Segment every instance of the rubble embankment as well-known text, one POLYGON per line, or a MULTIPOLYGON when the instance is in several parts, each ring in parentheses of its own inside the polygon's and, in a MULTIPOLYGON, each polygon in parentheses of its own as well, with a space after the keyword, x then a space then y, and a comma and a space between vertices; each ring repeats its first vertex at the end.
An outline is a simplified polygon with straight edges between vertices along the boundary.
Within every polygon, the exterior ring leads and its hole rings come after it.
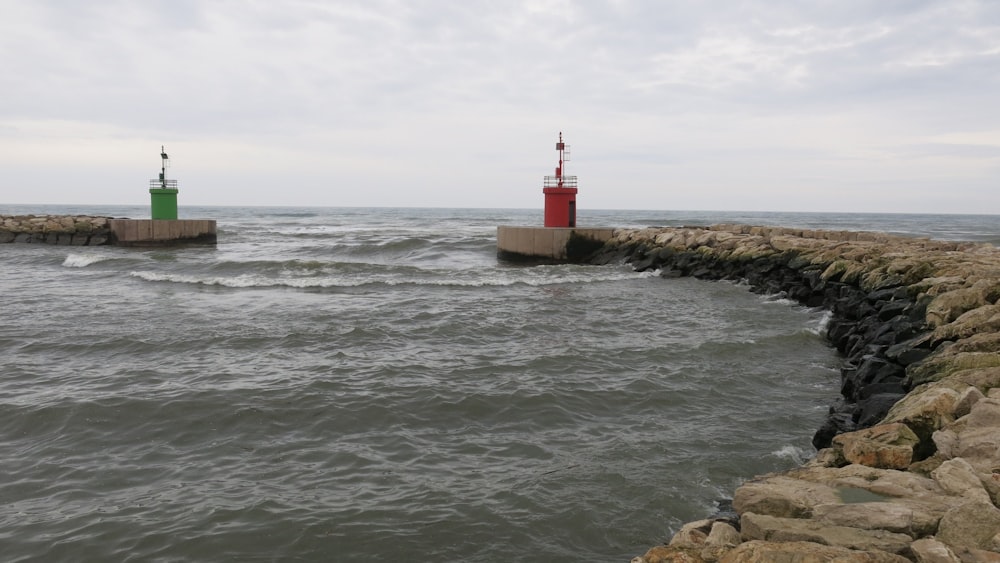
POLYGON ((687 524, 667 542, 634 559, 632 563, 771 561, 864 561, 975 562, 1000 561, 1000 292, 1000 250, 993 245, 916 239, 869 232, 825 231, 739 225, 620 230, 590 261, 597 263, 628 262, 637 270, 659 270, 662 275, 746 281, 755 292, 784 294, 808 306, 825 307, 833 313, 827 337, 845 357, 841 377, 842 398, 832 405, 826 422, 812 437, 818 453, 806 465, 789 471, 756 477, 740 486, 733 495, 733 512, 687 524))
POLYGON ((0 243, 38 243, 79 246, 111 245, 113 239, 109 223, 110 217, 78 215, 0 215, 0 243))

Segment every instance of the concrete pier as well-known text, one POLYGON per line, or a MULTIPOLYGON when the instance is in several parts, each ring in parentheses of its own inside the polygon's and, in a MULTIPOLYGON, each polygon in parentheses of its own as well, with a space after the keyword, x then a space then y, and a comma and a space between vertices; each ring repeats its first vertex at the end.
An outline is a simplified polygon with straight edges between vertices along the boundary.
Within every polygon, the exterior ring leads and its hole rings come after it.
POLYGON ((614 236, 614 228, 564 228, 509 226, 497 226, 497 256, 502 260, 520 262, 567 263, 583 262, 614 236))
POLYGON ((72 215, 0 215, 0 243, 27 243, 81 246, 116 245, 121 246, 165 246, 185 244, 216 244, 216 223, 215 219, 185 220, 116 219, 102 216, 72 215))
POLYGON ((216 220, 175 219, 171 220, 151 219, 110 219, 109 224, 112 235, 113 244, 120 246, 167 246, 179 244, 215 244, 217 240, 216 220))

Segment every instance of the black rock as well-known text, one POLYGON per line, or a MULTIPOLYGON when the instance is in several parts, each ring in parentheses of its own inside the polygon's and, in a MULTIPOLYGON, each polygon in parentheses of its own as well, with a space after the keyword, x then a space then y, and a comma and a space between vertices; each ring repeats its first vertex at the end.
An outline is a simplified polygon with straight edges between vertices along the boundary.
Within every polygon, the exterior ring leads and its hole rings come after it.
POLYGON ((816 432, 812 440, 812 444, 817 450, 830 447, 835 436, 842 433, 854 431, 857 427, 851 414, 843 413, 836 413, 828 416, 825 422, 816 432))
POLYGON ((905 393, 880 393, 872 395, 865 400, 859 402, 860 407, 858 415, 857 428, 867 428, 876 424, 884 418, 893 405, 905 396, 905 393))

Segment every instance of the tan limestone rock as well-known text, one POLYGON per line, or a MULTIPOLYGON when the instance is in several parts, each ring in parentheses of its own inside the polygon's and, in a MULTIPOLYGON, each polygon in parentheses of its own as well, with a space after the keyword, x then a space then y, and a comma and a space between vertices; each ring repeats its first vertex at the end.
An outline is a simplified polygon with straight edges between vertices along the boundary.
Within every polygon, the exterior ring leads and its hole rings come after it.
POLYGON ((947 350, 941 353, 975 352, 1000 352, 1000 333, 996 332, 987 332, 972 335, 961 339, 948 346, 947 350))
MULTIPOLYGON (((948 378, 949 381, 962 383, 975 387, 985 394, 987 394, 991 388, 1000 388, 1000 367, 990 367, 986 368, 980 368, 957 371, 951 374, 948 378)), ((961 392, 965 390, 958 387, 952 387, 961 392)))
POLYGON ((699 548, 703 546, 710 532, 715 521, 708 519, 691 522, 686 524, 673 536, 668 545, 672 547, 699 548))
POLYGON ((956 456, 964 459, 979 471, 983 473, 995 472, 1000 465, 1000 436, 996 427, 968 427, 959 434, 959 442, 954 452, 956 456))
POLYGON ((846 460, 843 457, 843 452, 831 447, 822 449, 817 452, 814 457, 807 461, 803 466, 810 467, 814 466, 819 467, 841 467, 847 464, 846 460))
POLYGON ((881 551, 860 551, 808 542, 778 542, 752 541, 741 544, 720 559, 720 563, 831 563, 909 563, 909 560, 901 556, 881 551))
POLYGON ((930 477, 931 472, 950 457, 942 456, 939 450, 929 457, 911 464, 907 469, 907 471, 925 477, 930 477))
POLYGON ((906 469, 913 460, 913 449, 921 440, 904 424, 897 422, 876 426, 858 431, 841 434, 833 438, 833 446, 843 451, 843 457, 850 463, 885 469, 906 469))
POLYGON ((917 436, 929 439, 935 431, 954 421, 954 407, 960 396, 958 392, 946 385, 929 384, 915 389, 894 405, 883 419, 883 423, 901 422, 907 425, 917 436))
POLYGON ((706 561, 716 561, 720 558, 728 551, 740 544, 742 541, 740 533, 732 526, 725 522, 717 521, 712 526, 711 532, 705 542, 705 546, 701 553, 701 557, 706 561))
POLYGON ((1000 563, 1000 553, 976 549, 960 548, 956 548, 952 550, 960 559, 964 563, 1000 563))
POLYGON ((954 417, 960 418, 970 413, 974 404, 980 400, 985 398, 985 395, 977 388, 973 386, 969 386, 965 391, 960 392, 960 395, 955 405, 954 417))
POLYGON ((804 541, 865 551, 878 550, 901 554, 906 553, 912 540, 908 535, 879 530, 865 530, 857 528, 831 525, 808 519, 781 518, 751 513, 744 513, 741 518, 741 533, 744 541, 756 540, 788 542, 804 541))
POLYGON ((651 548, 642 556, 632 558, 630 563, 712 563, 702 559, 699 551, 687 548, 670 547, 661 545, 651 548))
POLYGON ((906 379, 915 386, 944 379, 959 371, 996 367, 1000 367, 1000 353, 994 352, 960 352, 953 354, 934 354, 922 361, 908 366, 906 370, 906 379))
POLYGON ((932 476, 940 485, 943 490, 950 494, 964 499, 979 500, 992 504, 992 500, 981 479, 971 464, 963 458, 954 458, 943 463, 937 469, 932 472, 932 476))
POLYGON ((981 333, 994 334, 1000 327, 1000 305, 988 304, 964 313, 952 322, 938 327, 934 330, 932 338, 936 342, 968 338, 981 333))
POLYGON ((984 398, 975 403, 968 414, 935 434, 935 442, 944 454, 957 458, 961 457, 979 473, 988 475, 1000 472, 1000 399, 992 398, 984 398))
POLYGON ((994 551, 1000 550, 1000 536, 1000 511, 990 502, 979 500, 971 500, 954 507, 945 514, 940 523, 936 538, 949 546, 956 547, 994 551))
POLYGON ((868 530, 883 530, 907 535, 914 538, 932 534, 936 531, 938 523, 947 506, 942 505, 936 507, 925 504, 902 500, 898 501, 821 505, 814 508, 814 521, 835 526, 846 526, 868 530))
MULTIPOLYGON (((934 432, 932 436, 932 439, 937 451, 935 455, 943 459, 942 461, 955 458, 959 445, 959 437, 955 423, 934 432)), ((960 426, 964 429, 964 423, 960 426)))
MULTIPOLYGON (((836 489, 850 487, 862 489, 878 495, 898 498, 945 494, 937 482, 932 479, 909 472, 874 468, 853 464, 838 468, 818 467, 803 467, 790 470, 780 475, 789 479, 807 481, 836 489)), ((834 502, 840 502, 841 496, 836 494, 834 502)))
POLYGON ((915 541, 911 545, 911 551, 916 563, 962 563, 958 556, 946 545, 932 538, 926 538, 915 541))
POLYGON ((967 427, 995 427, 1000 428, 1000 400, 992 398, 986 398, 975 403, 970 410, 966 423, 967 427))
POLYGON ((827 504, 840 502, 840 498, 835 488, 819 482, 811 482, 780 475, 771 475, 761 479, 745 483, 736 490, 733 500, 734 510, 739 514, 750 512, 780 517, 802 518, 811 516, 813 507, 819 504, 827 504))
POLYGON ((975 283, 972 287, 965 287, 946 292, 936 296, 927 307, 926 320, 929 325, 934 328, 947 324, 955 320, 964 313, 987 304, 986 288, 975 283))

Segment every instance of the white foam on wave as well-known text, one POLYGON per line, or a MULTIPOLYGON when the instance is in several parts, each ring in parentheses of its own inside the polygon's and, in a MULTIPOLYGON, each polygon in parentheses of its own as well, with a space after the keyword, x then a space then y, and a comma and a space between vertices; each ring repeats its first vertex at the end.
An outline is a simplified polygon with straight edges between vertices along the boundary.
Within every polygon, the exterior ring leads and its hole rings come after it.
POLYGON ((823 314, 815 326, 809 328, 809 332, 818 336, 825 336, 829 327, 829 325, 833 318, 833 313, 830 311, 824 311, 823 314))
POLYGON ((770 453, 771 455, 782 459, 786 459, 791 461, 797 465, 802 465, 808 460, 811 454, 802 448, 790 445, 786 445, 776 451, 770 453))
POLYGON ((348 288, 372 285, 401 286, 407 285, 453 287, 504 287, 522 284, 534 287, 557 285, 604 282, 651 277, 652 273, 618 272, 596 275, 589 273, 539 274, 535 276, 501 271, 481 272, 472 270, 466 275, 453 273, 446 275, 432 273, 426 278, 408 276, 378 275, 356 276, 332 275, 303 277, 298 275, 275 278, 252 274, 243 274, 231 277, 165 273, 146 271, 131 271, 130 275, 147 281, 181 283, 239 288, 262 287, 323 288, 348 288))
POLYGON ((789 299, 783 291, 783 293, 762 295, 760 298, 763 303, 770 304, 776 304, 784 306, 794 306, 800 304, 793 299, 789 299))
POLYGON ((108 256, 90 253, 85 253, 81 254, 68 254, 61 266, 67 267, 80 268, 86 267, 99 262, 111 259, 110 255, 108 256))
POLYGON ((200 277, 191 275, 165 274, 156 272, 134 271, 128 275, 148 281, 182 283, 241 288, 279 285, 258 276, 244 275, 233 277, 200 277))

